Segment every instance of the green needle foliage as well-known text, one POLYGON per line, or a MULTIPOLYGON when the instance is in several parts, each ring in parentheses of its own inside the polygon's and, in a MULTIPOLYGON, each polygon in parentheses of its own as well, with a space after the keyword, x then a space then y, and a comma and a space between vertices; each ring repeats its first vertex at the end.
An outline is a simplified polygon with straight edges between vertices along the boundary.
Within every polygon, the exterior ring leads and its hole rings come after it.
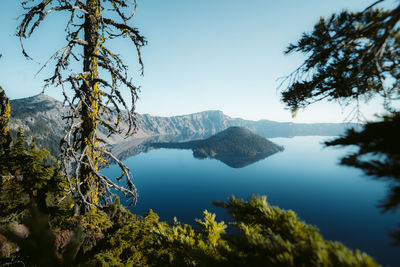
POLYGON ((172 223, 160 222, 158 215, 151 210, 142 218, 134 216, 117 202, 107 208, 106 217, 91 222, 99 227, 107 221, 108 226, 97 229, 104 231, 104 237, 90 248, 85 244, 97 233, 92 231, 91 236, 87 236, 89 227, 93 229, 93 225, 81 224, 82 227, 76 227, 63 249, 55 248, 56 233, 51 227, 49 216, 42 214, 35 207, 30 207, 30 215, 22 221, 29 230, 29 234, 25 236, 3 228, 0 232, 20 248, 14 255, 14 262, 18 260, 30 265, 41 266, 333 266, 379 266, 374 260, 364 253, 346 248, 343 244, 324 240, 316 228, 298 219, 294 211, 285 211, 269 205, 265 196, 252 196, 249 201, 237 199, 233 197, 226 202, 220 202, 215 204, 227 209, 234 221, 228 225, 235 227, 236 231, 229 230, 226 224, 215 220, 216 215, 205 211, 203 220, 196 220, 198 227, 179 223, 175 218, 172 223))
POLYGON ((400 96, 399 85, 400 72, 398 67, 400 56, 400 37, 399 33, 400 5, 392 10, 368 8, 362 12, 354 12, 344 11, 338 14, 334 14, 329 18, 321 18, 311 33, 304 33, 302 37, 297 43, 289 45, 285 53, 299 52, 307 55, 307 58, 300 67, 287 77, 288 86, 282 93, 282 99, 293 112, 310 104, 323 99, 330 100, 340 100, 344 102, 349 102, 369 99, 377 94, 382 95, 389 105, 390 101, 395 100, 400 96))
POLYGON ((8 122, 10 115, 10 107, 9 100, 6 95, 4 90, 3 90, 0 85, 0 144, 1 148, 4 152, 5 153, 10 144, 11 140, 11 138, 10 131, 8 126, 8 122))
POLYGON ((226 208, 234 220, 230 225, 235 227, 237 231, 225 231, 228 227, 225 223, 215 221, 215 215, 205 211, 203 220, 196 220, 199 227, 195 228, 187 224, 181 225, 175 218, 173 223, 159 222, 159 217, 151 209, 143 219, 136 218, 105 238, 106 242, 97 254, 88 261, 88 265, 99 266, 378 266, 373 259, 364 253, 349 250, 343 244, 324 240, 316 228, 298 219, 294 211, 285 211, 269 205, 265 197, 253 196, 247 201, 232 197, 229 201, 216 203, 217 206, 226 208))
POLYGON ((299 219, 293 211, 288 211, 282 210, 277 207, 273 207, 268 204, 265 196, 260 197, 252 195, 250 201, 246 201, 232 197, 228 202, 216 203, 216 205, 226 208, 234 220, 231 224, 239 230, 241 234, 229 236, 228 239, 232 249, 229 253, 228 262, 236 266, 346 266, 378 266, 369 256, 357 250, 354 252, 346 248, 343 244, 324 240, 316 227, 307 224, 299 219))
POLYGON ((23 133, 22 127, 20 127, 16 138, 11 142, 7 152, 3 151, 0 155, 0 175, 1 179, 0 196, 0 208, 1 222, 10 222, 19 220, 25 213, 31 202, 36 202, 40 209, 48 212, 54 209, 58 209, 56 200, 60 199, 67 185, 65 181, 60 174, 57 166, 49 166, 44 163, 50 156, 48 151, 37 148, 33 139, 28 145, 23 133))
MULTIPOLYGON (((393 112, 392 114, 383 116, 381 121, 367 123, 362 131, 357 131, 353 129, 349 130, 344 137, 325 143, 329 146, 341 145, 342 146, 355 145, 359 147, 358 151, 349 155, 342 159, 342 164, 357 167, 363 169, 368 175, 372 175, 378 177, 387 177, 395 180, 400 178, 400 170, 399 166, 400 160, 400 155, 398 143, 398 131, 400 128, 400 112, 393 112), (371 159, 363 156, 370 154, 376 155, 371 159)), ((400 202, 386 205, 385 210, 394 209, 400 202)))

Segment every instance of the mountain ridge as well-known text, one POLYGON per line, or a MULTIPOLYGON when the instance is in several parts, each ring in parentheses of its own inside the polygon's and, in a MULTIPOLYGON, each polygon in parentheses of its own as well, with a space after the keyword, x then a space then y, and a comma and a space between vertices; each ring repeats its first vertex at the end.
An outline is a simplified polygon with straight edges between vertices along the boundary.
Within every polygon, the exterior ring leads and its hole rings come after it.
MULTIPOLYGON (((303 136, 307 135, 336 136, 342 134, 346 128, 358 125, 356 124, 330 123, 312 123, 308 124, 302 123, 278 122, 267 120, 252 121, 239 118, 232 118, 226 115, 222 111, 216 110, 210 110, 186 115, 181 115, 169 117, 154 116, 147 114, 136 114, 136 119, 138 130, 133 136, 126 138, 124 135, 107 138, 105 130, 100 128, 99 133, 100 137, 106 139, 116 150, 117 154, 122 153, 124 149, 131 148, 131 143, 136 143, 132 140, 160 137, 169 139, 185 141, 194 139, 205 138, 222 131, 232 126, 244 127, 266 138, 303 136)), ((61 102, 44 94, 40 94, 35 96, 26 98, 11 100, 11 118, 10 122, 11 128, 15 130, 21 123, 27 135, 35 136, 36 142, 41 146, 50 150, 53 154, 57 154, 58 144, 65 131, 65 123, 61 118, 68 113, 68 108, 61 102)), ((123 120, 120 125, 122 129, 128 129, 128 126, 123 120)))

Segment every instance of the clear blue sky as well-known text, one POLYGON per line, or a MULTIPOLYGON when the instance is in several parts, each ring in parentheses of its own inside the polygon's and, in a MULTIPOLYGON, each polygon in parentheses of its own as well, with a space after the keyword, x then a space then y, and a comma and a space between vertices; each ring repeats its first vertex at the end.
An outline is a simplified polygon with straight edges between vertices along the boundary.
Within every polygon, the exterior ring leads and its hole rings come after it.
MULTIPOLYGON (((324 102, 311 106, 293 119, 280 101, 277 78, 288 74, 298 66, 303 58, 299 55, 283 56, 283 51, 290 42, 294 42, 306 31, 310 31, 320 16, 328 16, 345 8, 352 10, 361 10, 373 2, 373 0, 284 0, 280 1, 254 0, 138 0, 139 6, 133 23, 150 42, 143 50, 145 69, 145 77, 140 77, 135 51, 128 41, 122 40, 116 47, 130 67, 130 73, 136 84, 142 86, 137 105, 137 112, 163 116, 186 114, 207 110, 221 110, 228 115, 252 120, 264 119, 299 122, 342 122, 349 110, 340 108, 338 104, 324 102)), ((0 62, 0 83, 11 99, 35 95, 41 92, 44 78, 50 76, 51 69, 44 71, 34 78, 35 74, 40 68, 39 64, 25 59, 22 55, 18 39, 14 35, 18 23, 17 18, 23 11, 18 0, 3 0, 0 19, 0 53, 4 54, 0 62)), ((57 48, 61 48, 64 41, 63 23, 64 17, 57 15, 49 18, 26 44, 34 59, 43 63, 57 48)), ((379 101, 373 101, 363 109, 367 118, 372 118, 372 114, 380 110, 379 101)), ((60 89, 48 88, 46 94, 62 100, 60 89)))

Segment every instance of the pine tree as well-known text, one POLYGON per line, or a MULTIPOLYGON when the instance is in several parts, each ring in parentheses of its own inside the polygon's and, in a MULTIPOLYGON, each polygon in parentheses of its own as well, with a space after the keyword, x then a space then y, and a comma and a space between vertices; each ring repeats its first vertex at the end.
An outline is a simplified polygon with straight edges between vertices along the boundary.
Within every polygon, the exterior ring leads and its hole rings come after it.
MULTIPOLYGON (((391 9, 376 8, 377 5, 386 0, 380 0, 373 3, 361 12, 355 12, 343 11, 328 18, 321 18, 311 33, 305 33, 297 43, 289 45, 285 53, 300 52, 308 56, 302 65, 285 79, 283 85, 287 86, 282 93, 282 100, 294 114, 300 109, 322 100, 337 101, 346 105, 355 104, 354 112, 351 117, 360 118, 359 103, 377 96, 383 97, 384 102, 385 114, 381 115, 378 121, 365 123, 362 130, 350 129, 341 137, 326 143, 327 146, 355 146, 359 149, 340 160, 342 164, 359 168, 367 174, 377 178, 390 179, 392 188, 390 194, 381 204, 384 211, 396 209, 400 204, 400 143, 398 137, 400 130, 400 113, 398 109, 398 100, 400 100, 400 4, 391 9)), ((400 231, 395 235, 400 245, 400 231)))
MULTIPOLYGON (((102 126, 111 134, 119 133, 119 121, 123 118, 128 120, 130 126, 126 134, 132 133, 136 128, 134 117, 134 106, 137 96, 137 88, 129 79, 127 75, 127 67, 118 55, 107 47, 109 40, 120 37, 131 39, 136 49, 139 61, 143 68, 140 49, 147 42, 137 29, 129 25, 136 9, 136 3, 124 0, 85 0, 29 0, 22 2, 22 6, 28 11, 23 15, 17 34, 22 40, 30 36, 51 13, 69 14, 69 20, 66 26, 67 45, 55 53, 50 59, 55 61, 55 68, 54 75, 46 80, 46 85, 61 86, 65 97, 65 102, 71 107, 71 112, 66 118, 69 125, 69 130, 62 142, 62 165, 67 172, 71 165, 71 161, 74 169, 73 176, 75 186, 69 186, 77 201, 76 210, 85 211, 98 206, 102 203, 111 201, 112 188, 120 190, 135 203, 137 195, 136 189, 131 180, 129 169, 124 165, 107 150, 105 141, 100 139, 97 132, 98 127, 102 126), (117 178, 119 182, 124 176, 126 180, 125 186, 120 186, 100 173, 100 168, 104 166, 106 158, 111 158, 117 162, 122 170, 121 177, 117 178), (127 87, 131 91, 132 107, 131 110, 120 93, 120 85, 127 87), (68 68, 73 61, 77 62, 83 61, 81 72, 70 72, 68 68), (66 92, 68 85, 72 90, 74 94, 71 99, 66 92), (111 117, 111 113, 117 113, 117 121, 111 117), (120 106, 125 107, 126 113, 121 112, 120 106)), ((30 58, 28 54, 22 45, 22 52, 26 57, 30 58)))
POLYGON ((216 221, 216 215, 204 210, 204 220, 196 220, 199 227, 183 224, 176 219, 171 223, 160 222, 157 214, 150 210, 142 219, 133 218, 126 222, 122 227, 106 236, 104 244, 98 248, 98 252, 88 259, 88 265, 95 266, 258 266, 371 266, 378 266, 372 258, 358 250, 352 251, 339 242, 326 241, 315 227, 307 224, 299 219, 293 211, 286 211, 272 206, 266 201, 266 197, 252 196, 249 201, 232 197, 226 202, 214 203, 226 209, 234 221, 228 225, 235 227, 235 230, 226 230, 229 226, 223 222, 216 221))
POLYGON ((2 185, 0 193, 0 213, 3 220, 7 220, 10 218, 15 218, 12 220, 18 220, 26 211, 29 205, 35 203, 44 212, 48 212, 52 203, 48 203, 47 197, 51 195, 54 197, 58 194, 59 188, 65 181, 61 176, 57 165, 53 166, 49 166, 45 164, 45 159, 50 156, 47 150, 38 148, 33 140, 28 143, 21 126, 20 125, 17 135, 12 142, 9 149, 9 153, 0 155, 0 174, 2 177, 2 185))
POLYGON ((4 90, 3 90, 0 85, 0 154, 7 153, 8 149, 11 142, 11 136, 10 131, 8 126, 8 122, 10 115, 10 106, 9 101, 6 95, 4 90))

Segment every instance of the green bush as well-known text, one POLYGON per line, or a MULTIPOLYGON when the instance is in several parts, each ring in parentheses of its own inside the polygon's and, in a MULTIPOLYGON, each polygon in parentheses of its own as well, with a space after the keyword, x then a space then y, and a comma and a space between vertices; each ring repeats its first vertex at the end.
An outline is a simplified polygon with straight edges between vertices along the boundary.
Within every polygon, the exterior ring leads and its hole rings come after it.
POLYGON ((293 211, 285 211, 269 205, 266 201, 266 197, 252 196, 249 201, 233 198, 226 202, 215 203, 216 205, 226 208, 235 222, 228 224, 237 230, 226 232, 227 224, 215 221, 215 215, 205 211, 203 220, 197 220, 198 229, 186 224, 181 225, 175 218, 173 223, 159 222, 159 217, 151 209, 143 219, 136 218, 116 231, 105 236, 106 242, 100 250, 88 261, 89 265, 98 266, 379 266, 372 258, 358 250, 352 251, 340 243, 324 240, 317 228, 299 220, 293 211))

